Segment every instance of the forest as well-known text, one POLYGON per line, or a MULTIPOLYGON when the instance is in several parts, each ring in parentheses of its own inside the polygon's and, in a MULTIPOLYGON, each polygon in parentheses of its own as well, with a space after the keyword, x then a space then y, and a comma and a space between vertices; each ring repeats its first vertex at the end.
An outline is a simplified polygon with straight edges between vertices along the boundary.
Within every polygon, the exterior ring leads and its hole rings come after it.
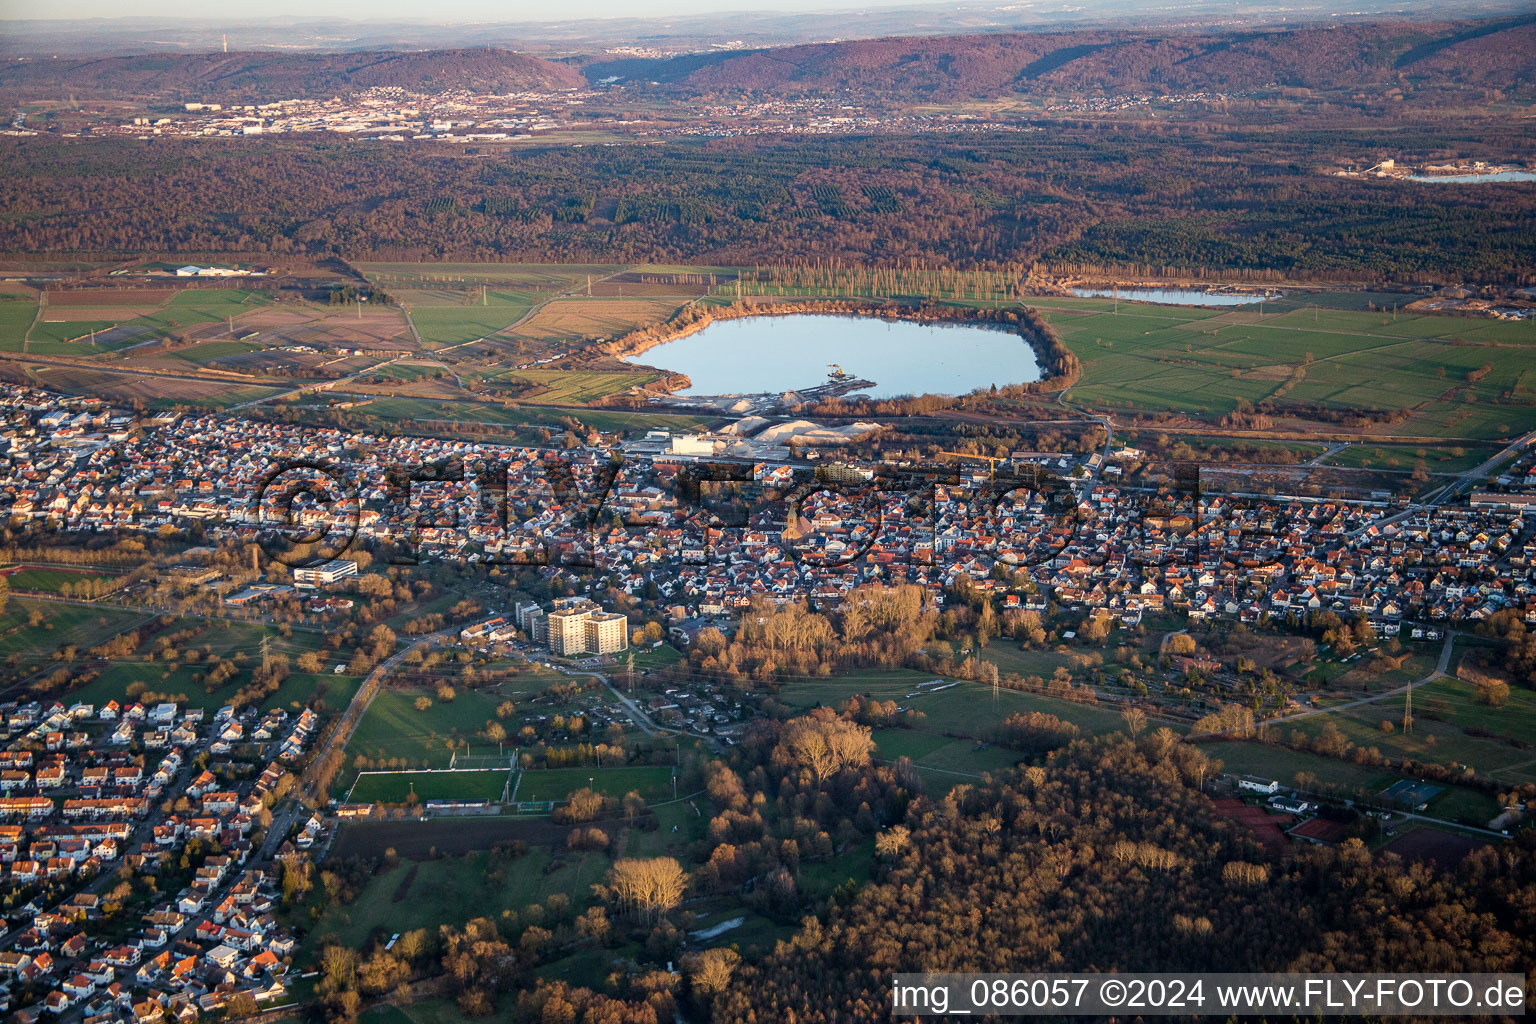
POLYGON ((889 997, 886 979, 895 971, 1185 970, 1268 971, 1525 971, 1536 954, 1530 920, 1536 872, 1529 839, 1473 853, 1454 874, 1371 854, 1357 838, 1334 847, 1299 847, 1278 861, 1262 852, 1250 835, 1214 817, 1211 805, 1180 766, 1187 747, 1164 730, 1150 737, 1078 741, 1011 779, 955 788, 941 799, 914 802, 899 833, 877 847, 883 861, 873 884, 804 921, 796 937, 761 963, 743 964, 711 1000, 715 1021, 795 1020, 801 1023, 876 1020, 889 997))
POLYGON ((1536 35, 1530 16, 1468 23, 1380 22, 1206 32, 1091 29, 1059 32, 849 40, 756 51, 596 62, 584 68, 590 80, 606 74, 656 82, 666 92, 878 95, 908 101, 951 101, 1068 89, 1101 89, 1108 92, 1218 90, 1246 95, 1256 87, 1282 86, 1310 90, 1353 90, 1371 86, 1440 93, 1491 88, 1518 93, 1532 86, 1532 67, 1525 57, 1536 35))
POLYGON ((1512 282, 1528 280, 1536 265, 1536 230, 1526 186, 1518 183, 1459 188, 1389 179, 1348 179, 1324 173, 1337 160, 1481 159, 1495 162, 1536 158, 1536 143, 1521 124, 1496 118, 1472 117, 1394 129, 1389 148, 1377 127, 1294 130, 1169 122, 1154 129, 1061 121, 1033 130, 957 136, 769 137, 688 140, 657 146, 483 148, 470 145, 401 148, 387 143, 281 140, 0 139, 0 253, 98 257, 216 253, 275 263, 289 256, 385 260, 640 261, 743 265, 839 258, 873 265, 1036 266, 1063 273, 1114 268, 1141 274, 1220 269, 1263 271, 1293 279, 1512 282))

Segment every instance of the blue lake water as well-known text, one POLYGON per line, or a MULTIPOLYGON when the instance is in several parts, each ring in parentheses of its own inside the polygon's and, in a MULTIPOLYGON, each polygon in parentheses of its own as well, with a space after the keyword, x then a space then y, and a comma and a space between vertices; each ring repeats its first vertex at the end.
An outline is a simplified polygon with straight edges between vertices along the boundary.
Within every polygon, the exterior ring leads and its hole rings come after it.
MULTIPOLYGON (((1118 297, 1130 301, 1140 301, 1176 305, 1207 306, 1232 306, 1256 304, 1262 300, 1282 297, 1278 294, 1265 297, 1255 294, 1237 294, 1213 293, 1192 289, 1138 288, 1123 288, 1118 290, 1118 297)), ((1098 287, 1075 287, 1068 290, 1074 295, 1081 297, 1111 298, 1116 295, 1115 289, 1098 287)))
POLYGON ((1033 349, 1015 332, 988 326, 890 321, 874 317, 810 314, 759 316, 717 321, 694 334, 662 344, 625 360, 687 374, 693 385, 677 395, 706 395, 776 393, 826 384, 830 364, 839 364, 845 372, 876 384, 857 393, 878 397, 924 394, 964 394, 982 387, 1038 381, 1042 374, 1033 349))
POLYGON ((1453 184, 1466 183, 1515 182, 1536 181, 1536 172, 1516 170, 1448 175, 1407 175, 1407 180, 1418 182, 1453 184))

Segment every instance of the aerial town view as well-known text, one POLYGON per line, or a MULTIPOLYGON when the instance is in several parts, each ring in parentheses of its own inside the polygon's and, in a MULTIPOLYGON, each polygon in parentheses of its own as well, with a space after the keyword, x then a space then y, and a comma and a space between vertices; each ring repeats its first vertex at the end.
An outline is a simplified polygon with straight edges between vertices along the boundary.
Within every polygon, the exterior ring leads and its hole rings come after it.
POLYGON ((0 1021, 324 1024, 859 1024, 908 1017, 1518 1019, 1536 993, 1536 10, 1523 0, 1377 4, 957 0, 814 9, 786 0, 733 11, 669 0, 580 0, 559 10, 479 0, 156 5, 8 0, 0 25, 0 1021))

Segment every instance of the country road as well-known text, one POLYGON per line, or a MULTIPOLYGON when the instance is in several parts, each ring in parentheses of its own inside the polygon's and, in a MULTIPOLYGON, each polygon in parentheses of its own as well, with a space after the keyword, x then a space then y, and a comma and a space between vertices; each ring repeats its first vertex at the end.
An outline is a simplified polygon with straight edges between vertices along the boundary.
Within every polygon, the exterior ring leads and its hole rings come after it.
POLYGON ((1321 708, 1313 708, 1267 720, 1263 723, 1267 725, 1299 720, 1371 704, 1396 696, 1405 695, 1414 689, 1439 679, 1447 677, 1449 664, 1453 651, 1455 639, 1459 634, 1454 631, 1448 631, 1435 669, 1425 676, 1388 691, 1321 708))
POLYGON ((456 625, 425 636, 397 651, 381 662, 364 678, 353 698, 322 746, 317 750, 305 772, 299 788, 306 799, 318 803, 317 785, 322 768, 334 750, 344 749, 355 729, 389 673, 399 666, 411 651, 436 644, 450 636, 457 636, 464 627, 456 625))

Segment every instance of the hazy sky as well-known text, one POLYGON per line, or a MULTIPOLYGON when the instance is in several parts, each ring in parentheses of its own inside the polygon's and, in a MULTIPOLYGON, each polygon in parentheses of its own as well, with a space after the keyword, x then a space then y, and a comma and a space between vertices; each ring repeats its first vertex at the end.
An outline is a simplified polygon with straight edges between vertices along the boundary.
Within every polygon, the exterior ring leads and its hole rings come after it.
POLYGON ((725 12, 732 8, 757 11, 810 11, 862 7, 910 5, 918 0, 747 0, 723 7, 717 0, 506 0, 437 0, 429 4, 404 0, 268 0, 256 6, 242 0, 166 0, 154 3, 117 0, 0 0, 0 19, 157 18, 183 18, 201 21, 251 21, 274 17, 334 17, 347 20, 372 21, 424 20, 436 23, 554 21, 592 18, 639 17, 725 12))

